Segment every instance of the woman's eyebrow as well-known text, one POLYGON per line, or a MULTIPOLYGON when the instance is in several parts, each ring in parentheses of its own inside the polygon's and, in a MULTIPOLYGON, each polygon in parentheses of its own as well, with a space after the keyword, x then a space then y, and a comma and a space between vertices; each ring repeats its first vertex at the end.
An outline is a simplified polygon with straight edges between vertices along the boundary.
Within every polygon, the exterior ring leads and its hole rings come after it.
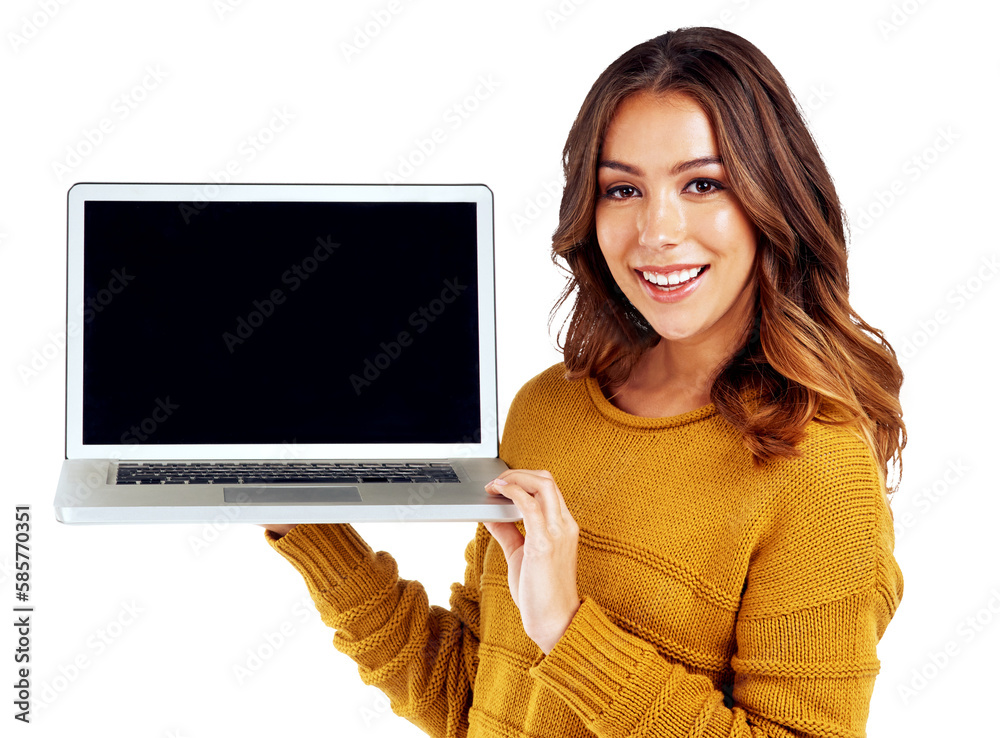
POLYGON ((716 165, 722 165, 722 161, 719 156, 711 155, 696 158, 679 164, 674 166, 671 171, 671 175, 675 175, 685 171, 703 166, 716 165))
POLYGON ((598 169, 605 168, 621 171, 630 174, 637 175, 641 175, 641 170, 632 166, 616 160, 603 160, 598 163, 598 169))
MULTIPOLYGON (((717 164, 722 166, 722 161, 720 157, 713 155, 708 155, 689 160, 676 165, 670 170, 669 174, 673 176, 694 168, 717 164)), ((615 160, 601 160, 598 164, 598 168, 607 168, 624 172, 638 176, 642 174, 641 170, 628 164, 615 160)))

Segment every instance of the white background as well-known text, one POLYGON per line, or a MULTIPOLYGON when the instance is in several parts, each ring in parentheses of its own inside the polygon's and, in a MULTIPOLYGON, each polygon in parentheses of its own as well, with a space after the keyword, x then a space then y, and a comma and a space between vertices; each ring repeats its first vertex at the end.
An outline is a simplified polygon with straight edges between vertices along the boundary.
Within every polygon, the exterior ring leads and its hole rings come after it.
MULTIPOLYGON (((232 7, 206 0, 164 2, 5 0, 0 18, 0 91, 3 101, 0 192, 0 383, 5 482, 0 513, 0 590, 5 609, 14 607, 14 504, 32 504, 32 646, 33 724, 17 729, 48 737, 95 731, 107 736, 265 736, 281 728, 335 735, 417 735, 417 730, 387 710, 379 692, 360 683, 354 663, 334 650, 297 573, 265 544, 260 527, 216 526, 67 527, 54 521, 51 505, 64 448, 65 192, 76 181, 206 181, 230 164, 240 182, 384 182, 436 127, 446 134, 404 182, 485 182, 495 192, 500 424, 515 392, 526 380, 561 359, 545 320, 564 282, 549 257, 563 142, 586 91, 605 65, 636 43, 682 25, 717 25, 744 35, 771 58, 801 103, 850 215, 851 304, 902 354, 906 378, 902 400, 909 435, 901 491, 895 496, 896 555, 906 579, 902 604, 879 646, 882 668, 871 705, 869 735, 967 735, 994 718, 1000 638, 1000 574, 993 545, 1000 507, 996 477, 997 262, 996 203, 997 9, 984 3, 759 1, 481 3, 435 0, 341 3, 247 0, 232 7), (277 109, 293 117, 283 130, 265 134, 277 109), (104 118, 112 127, 89 151, 85 143, 104 118), (270 142, 254 151, 251 137, 270 142), (235 666, 251 672, 240 683, 235 666)), ((423 581, 433 604, 447 605, 450 583, 464 576, 463 552, 474 524, 358 524, 371 546, 392 552, 404 577, 423 581)), ((6 625, 0 652, 0 723, 13 724, 14 631, 6 625)), ((377 300, 380 275, 365 275, 377 300)))

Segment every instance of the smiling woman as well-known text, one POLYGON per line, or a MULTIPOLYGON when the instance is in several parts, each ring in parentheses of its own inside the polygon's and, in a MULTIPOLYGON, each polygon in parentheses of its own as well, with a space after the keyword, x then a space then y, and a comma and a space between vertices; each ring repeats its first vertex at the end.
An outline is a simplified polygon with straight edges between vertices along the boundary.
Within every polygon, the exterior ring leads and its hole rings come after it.
POLYGON ((652 39, 625 53, 597 79, 564 146, 565 187, 552 255, 568 262, 571 279, 556 307, 576 291, 563 360, 525 383, 510 405, 499 454, 510 468, 486 488, 514 501, 524 522, 480 524, 466 551, 465 582, 453 584, 450 609, 429 605, 421 583, 400 578, 393 557, 372 550, 350 525, 268 526, 267 541, 301 572, 325 622, 337 630, 333 645, 357 661, 362 679, 388 694, 393 711, 435 736, 863 736, 879 663, 875 649, 903 597, 885 481, 890 460, 898 461, 906 439, 898 398, 902 375, 890 345, 850 309, 843 215, 829 175, 782 78, 760 51, 737 35, 715 28, 687 28, 652 39))
POLYGON ((692 408, 711 403, 740 434, 756 461, 795 456, 806 425, 816 420, 843 425, 862 438, 870 451, 888 497, 889 464, 895 462, 900 477, 906 434, 898 398, 903 374, 883 333, 862 320, 849 305, 844 215, 830 175, 782 76, 757 48, 736 34, 713 28, 687 28, 638 45, 610 65, 593 85, 571 130, 563 152, 566 185, 552 255, 570 264, 570 280, 549 319, 573 292, 578 292, 563 348, 568 379, 595 376, 612 399, 635 409, 638 395, 651 407, 692 408), (660 292, 640 272, 669 272, 677 266, 709 267, 690 287, 674 292, 660 292))

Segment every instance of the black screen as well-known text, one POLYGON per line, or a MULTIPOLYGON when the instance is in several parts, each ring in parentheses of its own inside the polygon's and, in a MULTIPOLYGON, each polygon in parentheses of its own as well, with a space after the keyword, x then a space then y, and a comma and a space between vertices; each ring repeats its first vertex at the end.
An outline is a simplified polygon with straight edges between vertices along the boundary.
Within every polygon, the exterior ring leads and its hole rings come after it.
POLYGON ((480 436, 476 205, 470 203, 220 202, 89 201, 85 204, 83 444, 478 443, 480 436))

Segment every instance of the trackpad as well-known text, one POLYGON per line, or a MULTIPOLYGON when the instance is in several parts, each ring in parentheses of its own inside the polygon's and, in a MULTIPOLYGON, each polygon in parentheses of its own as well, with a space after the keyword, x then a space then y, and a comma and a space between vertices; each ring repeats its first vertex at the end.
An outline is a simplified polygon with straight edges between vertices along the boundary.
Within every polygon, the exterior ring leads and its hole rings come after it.
POLYGON ((224 488, 224 499, 225 503, 242 504, 323 503, 362 502, 358 487, 348 486, 266 486, 239 485, 224 488))

